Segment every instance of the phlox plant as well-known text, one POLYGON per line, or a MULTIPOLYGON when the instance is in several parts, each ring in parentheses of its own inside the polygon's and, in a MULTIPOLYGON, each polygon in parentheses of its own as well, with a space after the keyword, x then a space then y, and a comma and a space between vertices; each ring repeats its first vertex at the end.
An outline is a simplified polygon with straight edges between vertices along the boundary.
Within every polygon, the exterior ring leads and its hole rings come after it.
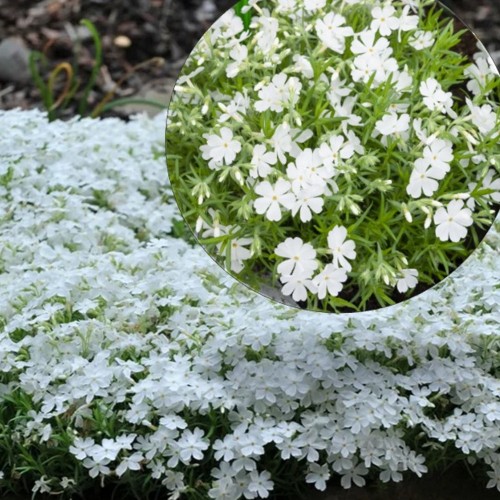
POLYGON ((331 312, 364 311, 404 301, 443 280, 469 256, 491 225, 500 202, 499 77, 492 60, 471 33, 433 1, 330 0, 253 0, 239 4, 220 18, 197 45, 184 66, 169 108, 166 133, 167 168, 179 209, 201 244, 227 271, 256 290, 302 308, 331 312))
POLYGON ((177 237, 176 221, 181 217, 169 187, 163 154, 165 115, 120 120, 79 118, 49 121, 46 112, 13 110, 0 113, 2 144, 0 148, 0 458, 0 498, 98 498, 132 500, 239 500, 265 498, 314 499, 311 489, 324 490, 329 482, 346 488, 399 481, 442 469, 457 461, 466 463, 478 480, 477 498, 482 498, 485 487, 500 489, 500 266, 500 218, 471 257, 452 276, 413 299, 390 307, 354 315, 319 314, 279 305, 246 288, 213 263, 204 250, 177 237))

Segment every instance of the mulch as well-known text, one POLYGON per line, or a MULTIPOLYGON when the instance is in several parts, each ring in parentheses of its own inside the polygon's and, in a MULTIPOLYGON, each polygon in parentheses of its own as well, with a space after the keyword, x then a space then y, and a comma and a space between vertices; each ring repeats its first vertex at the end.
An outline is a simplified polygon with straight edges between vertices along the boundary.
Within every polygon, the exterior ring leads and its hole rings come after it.
MULTIPOLYGON (((104 61, 94 87, 89 96, 89 110, 93 109, 115 86, 124 76, 129 75, 116 92, 115 98, 145 96, 145 90, 156 90, 166 105, 166 98, 187 56, 199 38, 223 12, 231 6, 231 0, 140 0, 132 2, 128 0, 44 0, 40 1, 20 0, 0 0, 0 41, 15 39, 18 46, 15 60, 0 60, 0 64, 20 64, 19 68, 12 68, 13 77, 0 82, 0 109, 43 107, 41 95, 30 77, 26 78, 26 61, 29 51, 35 50, 45 54, 49 63, 43 74, 46 79, 50 70, 64 62, 69 62, 77 67, 82 90, 90 75, 95 61, 94 45, 88 31, 79 23, 83 19, 89 19, 96 27, 102 41, 104 61)), ((61 114, 61 118, 69 118, 77 113, 76 100, 61 114)), ((116 108, 102 116, 117 116, 125 118, 129 112, 116 108)), ((56 89, 56 97, 64 88, 64 79, 61 73, 56 89)))

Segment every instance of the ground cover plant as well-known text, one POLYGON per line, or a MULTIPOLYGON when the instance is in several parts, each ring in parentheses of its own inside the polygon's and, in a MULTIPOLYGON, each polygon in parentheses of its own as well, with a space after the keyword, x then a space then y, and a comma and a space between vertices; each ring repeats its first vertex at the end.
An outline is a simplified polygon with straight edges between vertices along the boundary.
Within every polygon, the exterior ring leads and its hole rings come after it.
POLYGON ((195 47, 182 71, 170 107, 166 138, 169 175, 181 212, 202 245, 225 269, 253 288, 264 293, 276 286, 291 303, 307 309, 326 311, 361 311, 393 304, 414 295, 442 280, 470 255, 494 219, 500 201, 499 154, 499 77, 487 53, 477 52, 476 39, 433 1, 326 0, 265 0, 244 2, 226 13, 195 47))
POLYGON ((2 144, 0 155, 0 496, 33 490, 35 499, 52 492, 55 498, 68 498, 103 487, 115 488, 118 498, 238 499, 271 497, 280 492, 293 499, 306 484, 322 490, 330 478, 346 488, 373 480, 398 481, 406 474, 422 474, 458 460, 472 465, 485 486, 500 489, 500 314, 499 226, 498 222, 468 261, 441 284, 404 303, 376 311, 350 315, 323 315, 278 305, 247 289, 217 267, 200 247, 184 242, 181 218, 169 187, 164 164, 163 115, 153 121, 141 117, 126 123, 116 119, 52 121, 40 112, 1 111, 2 144))

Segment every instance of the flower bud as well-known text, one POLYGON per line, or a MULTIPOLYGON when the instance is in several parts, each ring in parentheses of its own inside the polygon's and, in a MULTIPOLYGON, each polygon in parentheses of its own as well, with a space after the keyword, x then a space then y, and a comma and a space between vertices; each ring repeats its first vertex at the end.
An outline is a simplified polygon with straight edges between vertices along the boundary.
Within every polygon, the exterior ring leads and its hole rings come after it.
POLYGON ((361 167, 368 168, 372 167, 379 163, 379 158, 375 155, 371 154, 367 154, 363 156, 362 156, 359 161, 361 167))
POLYGON ((358 215, 362 212, 361 211, 360 206, 353 202, 350 202, 350 204, 349 208, 351 212, 352 213, 357 216, 358 215))
POLYGON ((474 138, 470 133, 462 129, 461 131, 463 136, 465 137, 469 144, 474 145, 480 144, 479 143, 479 141, 474 138))
POLYGON ((198 233, 200 232, 203 226, 204 222, 201 216, 198 216, 195 227, 195 232, 198 233))

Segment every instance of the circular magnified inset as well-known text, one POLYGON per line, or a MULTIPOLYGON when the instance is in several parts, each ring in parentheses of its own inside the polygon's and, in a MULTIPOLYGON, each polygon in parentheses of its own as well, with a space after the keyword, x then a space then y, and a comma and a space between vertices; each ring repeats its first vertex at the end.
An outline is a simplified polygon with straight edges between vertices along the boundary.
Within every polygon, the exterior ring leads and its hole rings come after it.
POLYGON ((216 22, 194 49, 183 68, 170 104, 166 134, 167 167, 175 198, 186 221, 205 250, 234 277, 264 295, 301 308, 330 312, 353 312, 379 308, 411 298, 444 279, 472 253, 492 224, 500 202, 499 75, 490 57, 472 33, 439 3, 425 0, 380 1, 374 0, 252 0, 237 4, 216 22))

